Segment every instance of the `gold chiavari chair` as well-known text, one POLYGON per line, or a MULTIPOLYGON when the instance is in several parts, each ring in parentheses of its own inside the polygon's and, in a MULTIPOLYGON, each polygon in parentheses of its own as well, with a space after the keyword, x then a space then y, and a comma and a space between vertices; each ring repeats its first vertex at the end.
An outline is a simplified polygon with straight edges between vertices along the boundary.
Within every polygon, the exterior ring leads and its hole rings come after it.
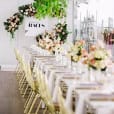
POLYGON ((46 114, 44 113, 49 112, 51 114, 55 114, 54 104, 53 104, 50 93, 47 86, 42 73, 38 70, 36 68, 35 72, 36 80, 36 84, 35 84, 37 88, 37 93, 32 103, 32 104, 29 109, 27 114, 31 114, 32 113, 33 114, 32 111, 34 108, 35 104, 39 99, 39 104, 38 104, 36 109, 34 113, 34 114, 38 114, 40 107, 42 107, 42 104, 46 104, 45 105, 43 109, 43 112, 41 113, 46 114))
POLYGON ((18 81, 22 75, 23 71, 22 73, 22 63, 21 65, 22 58, 18 50, 16 49, 14 49, 15 54, 17 62, 18 62, 17 64, 16 71, 16 75, 18 81))
MULTIPOLYGON (((60 81, 60 88, 62 95, 63 98, 66 99, 67 91, 68 93, 68 88, 65 82, 64 81, 60 81)), ((74 113, 75 111, 76 106, 74 105, 76 105, 75 102, 78 101, 78 96, 76 92, 76 91, 73 90, 72 93, 71 103, 72 105, 71 107, 72 109, 74 113)))
POLYGON ((60 110, 59 114, 74 114, 73 111, 65 106, 65 99, 63 97, 61 89, 58 87, 58 101, 60 109, 60 110))
POLYGON ((19 89, 21 94, 25 99, 26 97, 25 101, 26 99, 25 103, 24 108, 25 106, 25 112, 27 108, 30 107, 31 104, 33 99, 34 99, 35 95, 36 95, 35 92, 35 87, 34 82, 31 71, 30 65, 26 63, 24 59, 21 55, 17 49, 13 50, 15 51, 16 58, 18 62, 17 69, 16 68, 16 73, 19 85, 19 89))
POLYGON ((37 95, 36 88, 36 86, 37 88, 36 83, 31 71, 30 64, 26 64, 26 68, 25 66, 26 72, 25 70, 26 74, 25 72, 26 75, 25 76, 28 83, 28 84, 25 89, 24 94, 25 96, 28 92, 29 91, 29 95, 26 101, 24 106, 25 108, 24 113, 27 113, 28 114, 29 110, 29 108, 30 110, 32 106, 31 106, 33 101, 34 101, 35 96, 37 95), (31 89, 29 89, 29 88, 30 88, 31 89))
POLYGON ((42 72, 40 72, 39 75, 38 79, 39 83, 39 91, 41 98, 41 99, 45 104, 46 107, 44 113, 47 111, 51 114, 54 114, 55 113, 55 109, 54 106, 50 92, 47 85, 46 81, 42 72))
POLYGON ((24 64, 24 59, 23 58, 17 49, 14 49, 15 55, 18 62, 16 70, 16 75, 19 85, 19 90, 21 91, 22 86, 26 83, 25 78, 24 66, 23 62, 24 64))

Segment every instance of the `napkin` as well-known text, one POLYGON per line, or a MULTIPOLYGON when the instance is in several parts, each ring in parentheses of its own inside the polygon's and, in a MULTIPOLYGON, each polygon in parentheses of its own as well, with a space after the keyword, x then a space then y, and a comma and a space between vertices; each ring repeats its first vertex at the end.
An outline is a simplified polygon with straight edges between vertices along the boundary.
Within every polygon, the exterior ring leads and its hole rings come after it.
POLYGON ((103 85, 99 83, 79 83, 81 84, 77 84, 76 89, 97 89, 101 87, 103 85))
POLYGON ((94 94, 91 94, 89 98, 90 100, 94 100, 97 101, 95 100, 102 101, 108 101, 106 100, 110 101, 114 101, 114 95, 106 93, 98 93, 94 94))

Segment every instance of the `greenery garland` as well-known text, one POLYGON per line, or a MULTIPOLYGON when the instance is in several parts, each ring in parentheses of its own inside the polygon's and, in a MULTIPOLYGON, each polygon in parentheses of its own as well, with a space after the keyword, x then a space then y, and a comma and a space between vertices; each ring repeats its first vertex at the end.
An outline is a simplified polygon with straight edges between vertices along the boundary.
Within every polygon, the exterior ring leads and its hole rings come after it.
POLYGON ((33 4, 37 12, 36 14, 36 18, 41 19, 41 18, 45 18, 46 16, 53 17, 62 18, 66 16, 67 1, 68 0, 34 0, 34 3, 33 4))
POLYGON ((12 17, 8 18, 6 22, 4 22, 5 27, 5 31, 6 29, 9 33, 10 32, 11 35, 13 39, 14 37, 14 33, 17 29, 18 31, 19 26, 23 21, 23 15, 22 15, 19 13, 15 13, 12 17))

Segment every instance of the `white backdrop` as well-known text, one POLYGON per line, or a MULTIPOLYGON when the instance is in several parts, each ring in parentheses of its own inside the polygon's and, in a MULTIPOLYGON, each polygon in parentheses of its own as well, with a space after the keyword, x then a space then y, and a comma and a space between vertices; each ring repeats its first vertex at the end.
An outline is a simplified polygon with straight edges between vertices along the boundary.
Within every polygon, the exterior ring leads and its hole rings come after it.
MULTIPOLYGON (((20 27, 18 31, 17 31, 15 35, 15 39, 13 40, 11 40, 11 38, 9 34, 4 28, 4 26, 3 22, 8 18, 18 11, 18 6, 19 6, 30 3, 33 1, 31 0, 8 0, 10 1, 6 0, 0 0, 0 65, 4 68, 13 68, 16 64, 16 62, 14 52, 14 47, 16 47, 20 49, 21 50, 22 50, 24 46, 29 46, 35 43, 36 42, 34 38, 30 37, 25 37, 25 27, 24 22, 20 27)), ((72 5, 69 5, 70 8, 68 10, 68 16, 67 21, 70 26, 69 25, 69 30, 71 33, 72 29, 72 5)), ((54 21, 49 19, 49 25, 53 26, 54 21)), ((71 38, 72 40, 72 33, 69 37, 69 40, 72 41, 71 38)))

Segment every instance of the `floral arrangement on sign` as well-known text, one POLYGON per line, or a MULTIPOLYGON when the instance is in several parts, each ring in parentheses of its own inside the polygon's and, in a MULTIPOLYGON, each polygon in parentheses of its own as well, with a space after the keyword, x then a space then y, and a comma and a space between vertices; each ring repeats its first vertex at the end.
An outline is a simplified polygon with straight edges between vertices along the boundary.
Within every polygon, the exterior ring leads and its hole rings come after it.
POLYGON ((13 39, 14 37, 14 33, 17 29, 18 30, 20 24, 22 23, 23 19, 23 15, 22 15, 19 13, 15 13, 13 16, 6 20, 8 21, 4 22, 5 28, 6 31, 7 29, 8 33, 9 31, 13 39))
POLYGON ((27 16, 27 17, 31 17, 35 15, 36 14, 36 10, 33 6, 32 4, 27 4, 29 5, 24 5, 19 7, 18 9, 21 14, 27 16))
POLYGON ((80 41, 76 41, 74 45, 73 45, 68 53, 68 54, 70 57, 72 61, 77 62, 82 58, 87 56, 88 54, 86 50, 84 49, 85 41, 83 40, 78 40, 80 41))
POLYGON ((111 62, 110 57, 111 59, 111 55, 110 51, 105 49, 105 47, 104 47, 102 42, 99 43, 98 41, 97 45, 92 45, 90 48, 90 52, 87 59, 85 61, 86 65, 87 63, 90 69, 91 68, 98 70, 105 71, 106 70, 108 66, 111 62))
POLYGON ((46 32, 37 36, 36 39, 38 43, 38 46, 49 51, 53 53, 55 53, 55 51, 60 51, 61 49, 60 48, 63 43, 65 43, 66 40, 69 32, 67 30, 67 24, 65 23, 57 23, 59 24, 55 25, 55 28, 50 32, 46 31, 46 32))
POLYGON ((38 46, 51 52, 51 53, 55 53, 55 52, 57 49, 58 47, 58 51, 60 49, 61 41, 58 39, 56 39, 55 34, 52 32, 46 32, 42 34, 41 34, 36 37, 37 43, 38 41, 38 46))
POLYGON ((66 40, 69 33, 67 30, 67 24, 65 23, 58 23, 55 27, 54 31, 55 30, 56 39, 60 39, 61 42, 62 40, 63 44, 66 40))

